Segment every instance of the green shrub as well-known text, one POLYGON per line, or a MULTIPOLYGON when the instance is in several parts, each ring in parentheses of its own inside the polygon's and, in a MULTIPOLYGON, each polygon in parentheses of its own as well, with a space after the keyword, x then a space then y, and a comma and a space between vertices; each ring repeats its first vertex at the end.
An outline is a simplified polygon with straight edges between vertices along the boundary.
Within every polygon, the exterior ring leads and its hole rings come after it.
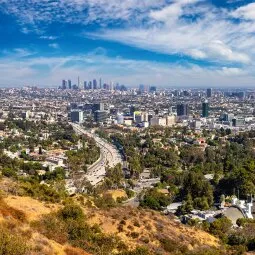
POLYGON ((175 252, 179 251, 183 253, 187 252, 188 251, 187 247, 182 244, 175 241, 167 238, 164 238, 160 240, 162 248, 166 251, 172 253, 170 252, 175 252))
POLYGON ((98 226, 99 225, 90 226, 86 221, 85 215, 80 207, 74 204, 69 204, 64 205, 66 206, 55 213, 43 216, 40 221, 34 222, 32 225, 36 230, 50 239, 52 239, 62 244, 68 242, 74 247, 78 247, 93 254, 97 254, 104 255, 112 254, 114 250, 121 249, 125 246, 121 242, 116 236, 103 234, 98 226))
POLYGON ((255 220, 253 219, 239 218, 238 220, 237 218, 236 224, 240 227, 242 227, 249 223, 255 223, 255 220))
POLYGON ((46 185, 47 184, 40 184, 37 180, 31 179, 27 179, 22 181, 20 186, 21 192, 21 194, 26 196, 30 196, 37 199, 44 201, 55 203, 55 202, 59 202, 63 199, 66 198, 67 194, 64 192, 58 192, 54 187, 46 185))
POLYGON ((47 215, 43 215, 40 220, 35 222, 31 223, 31 226, 34 228, 39 232, 47 237, 47 238, 55 240, 57 242, 62 244, 68 241, 67 227, 64 222, 60 221, 56 215, 54 214, 49 214, 47 215))
POLYGON ((126 220, 122 219, 119 224, 122 225, 126 225, 126 220))
POLYGON ((134 226, 139 227, 141 226, 138 220, 135 220, 133 224, 134 226))
POLYGON ((83 211, 80 206, 73 204, 67 204, 64 208, 59 211, 59 216, 65 221, 70 219, 75 221, 76 220, 84 219, 85 217, 83 211))
POLYGON ((135 239, 139 237, 139 233, 137 232, 131 232, 130 235, 133 239, 135 239))
POLYGON ((125 189, 126 195, 127 193, 128 198, 130 198, 134 197, 135 193, 135 192, 129 189, 125 189))
POLYGON ((17 175, 16 171, 11 168, 8 168, 6 167, 2 169, 2 175, 6 176, 7 177, 16 177, 17 175))
POLYGON ((19 236, 15 235, 14 235, 8 231, 9 230, 1 226, 0 229, 0 255, 28 255, 29 249, 28 245, 27 245, 25 240, 19 236))
POLYGON ((95 198, 94 202, 97 207, 99 208, 106 209, 111 208, 116 206, 116 202, 115 201, 110 194, 105 194, 101 197, 95 198))

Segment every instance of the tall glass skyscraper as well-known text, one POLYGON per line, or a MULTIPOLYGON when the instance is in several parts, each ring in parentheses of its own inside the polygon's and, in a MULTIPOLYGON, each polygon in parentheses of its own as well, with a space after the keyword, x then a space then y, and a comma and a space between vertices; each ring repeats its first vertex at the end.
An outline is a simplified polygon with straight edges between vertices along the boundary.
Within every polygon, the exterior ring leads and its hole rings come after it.
POLYGON ((202 117, 206 117, 205 118, 209 116, 209 105, 208 101, 206 101, 202 103, 202 117))

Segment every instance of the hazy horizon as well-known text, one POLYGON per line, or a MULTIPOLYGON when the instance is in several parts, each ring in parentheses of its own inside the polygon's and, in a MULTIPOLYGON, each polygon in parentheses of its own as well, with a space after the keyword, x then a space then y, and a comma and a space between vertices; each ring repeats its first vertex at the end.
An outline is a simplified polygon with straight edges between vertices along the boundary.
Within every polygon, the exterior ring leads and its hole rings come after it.
POLYGON ((254 1, 234 0, 130 0, 126 1, 116 0, 58 0, 54 1, 20 0, 0 0, 0 29, 2 36, 0 40, 0 87, 19 87, 27 85, 45 87, 61 86, 61 79, 70 79, 77 84, 77 76, 82 81, 102 78, 105 83, 116 82, 132 87, 136 87, 140 84, 153 85, 160 87, 222 87, 251 87, 255 87, 255 70, 254 66, 255 54, 255 5, 254 1))

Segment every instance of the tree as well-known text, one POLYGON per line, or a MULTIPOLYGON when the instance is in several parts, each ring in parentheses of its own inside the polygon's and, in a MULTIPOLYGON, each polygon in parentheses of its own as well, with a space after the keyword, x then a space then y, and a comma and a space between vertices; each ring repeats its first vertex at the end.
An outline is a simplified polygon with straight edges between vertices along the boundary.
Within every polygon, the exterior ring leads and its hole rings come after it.
POLYGON ((216 220, 212 223, 211 223, 209 228, 209 232, 217 236, 222 239, 222 240, 226 242, 227 240, 227 234, 230 230, 232 226, 232 224, 231 220, 225 217, 223 217, 216 220))
POLYGON ((85 216, 83 210, 78 205, 72 204, 67 204, 66 206, 59 211, 59 215, 62 219, 66 221, 67 220, 81 220, 85 219, 85 216))
POLYGON ((112 183, 112 188, 119 188, 122 184, 123 178, 124 180, 124 175, 121 164, 119 162, 115 167, 111 168, 106 168, 106 176, 112 183))
POLYGON ((205 179, 202 173, 198 173, 192 171, 187 173, 184 177, 183 186, 181 190, 181 197, 185 200, 190 200, 194 201, 193 204, 194 208, 202 210, 207 210, 213 203, 213 191, 212 187, 209 182, 205 179), (190 195, 191 199, 189 197, 190 195))
POLYGON ((141 206, 156 210, 160 210, 170 204, 171 200, 171 197, 160 192, 155 188, 152 188, 145 193, 140 203, 141 206))

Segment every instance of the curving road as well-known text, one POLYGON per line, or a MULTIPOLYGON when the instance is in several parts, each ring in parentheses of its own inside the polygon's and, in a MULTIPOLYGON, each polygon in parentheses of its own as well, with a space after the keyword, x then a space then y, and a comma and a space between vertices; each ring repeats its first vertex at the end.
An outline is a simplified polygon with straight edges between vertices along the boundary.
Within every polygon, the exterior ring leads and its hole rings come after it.
POLYGON ((103 139, 99 137, 92 131, 90 132, 86 130, 79 125, 74 123, 70 123, 75 131, 77 133, 86 135, 94 139, 100 149, 100 158, 93 164, 88 168, 88 172, 85 176, 89 182, 93 185, 96 185, 104 179, 106 172, 105 170, 107 165, 110 167, 113 167, 120 163, 122 164, 122 159, 120 154, 116 148, 114 146, 103 139))

